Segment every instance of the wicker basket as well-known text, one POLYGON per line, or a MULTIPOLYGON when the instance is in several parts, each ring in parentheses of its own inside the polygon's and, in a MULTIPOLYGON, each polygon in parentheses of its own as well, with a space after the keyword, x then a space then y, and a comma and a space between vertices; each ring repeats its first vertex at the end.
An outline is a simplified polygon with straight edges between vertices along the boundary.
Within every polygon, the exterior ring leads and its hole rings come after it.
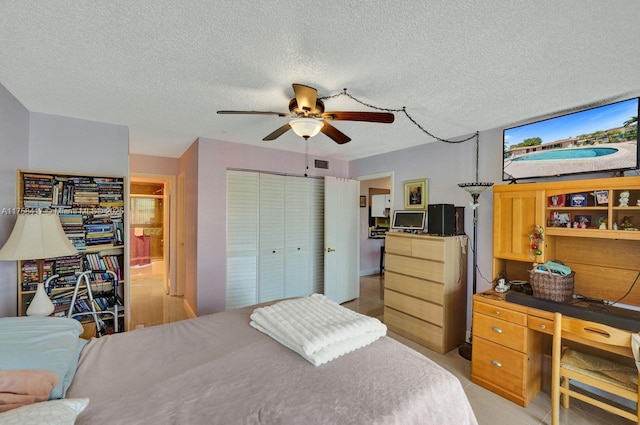
POLYGON ((547 267, 547 272, 541 272, 533 270, 529 271, 530 277, 530 284, 532 288, 534 297, 559 302, 566 302, 571 301, 573 297, 575 272, 572 271, 569 275, 563 276, 552 273, 547 267))

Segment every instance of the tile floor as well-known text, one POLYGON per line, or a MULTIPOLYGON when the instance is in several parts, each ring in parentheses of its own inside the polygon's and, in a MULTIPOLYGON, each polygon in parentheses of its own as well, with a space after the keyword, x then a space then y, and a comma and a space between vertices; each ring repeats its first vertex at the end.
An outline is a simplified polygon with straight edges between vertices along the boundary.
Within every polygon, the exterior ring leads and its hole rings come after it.
MULTIPOLYGON (((434 352, 394 333, 388 332, 389 336, 425 355, 458 377, 469 399, 480 425, 549 425, 551 421, 551 401, 548 393, 542 392, 533 400, 527 408, 523 408, 475 384, 470 381, 470 362, 459 356, 458 351, 453 350, 443 355, 434 352)), ((633 422, 576 400, 572 399, 570 409, 561 409, 560 424, 600 425, 632 424, 633 422)), ((363 276, 360 281, 360 298, 342 305, 361 313, 383 319, 383 296, 384 278, 377 275, 363 276)))
POLYGON ((140 267, 132 267, 130 270, 130 302, 131 314, 130 329, 134 329, 137 327, 148 327, 183 320, 188 318, 183 306, 183 298, 179 297, 166 295, 163 288, 164 265, 164 261, 153 261, 151 265, 140 267))

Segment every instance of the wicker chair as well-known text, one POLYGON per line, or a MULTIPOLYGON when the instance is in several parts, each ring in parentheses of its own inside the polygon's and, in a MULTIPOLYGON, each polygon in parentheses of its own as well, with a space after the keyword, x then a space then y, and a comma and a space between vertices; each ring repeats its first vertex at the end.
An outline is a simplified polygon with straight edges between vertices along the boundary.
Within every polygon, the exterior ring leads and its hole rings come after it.
POLYGON ((569 407, 569 398, 573 397, 633 421, 640 424, 638 409, 633 413, 608 403, 606 399, 598 399, 573 390, 569 385, 569 380, 574 380, 634 402, 638 407, 639 394, 638 379, 639 373, 637 368, 627 366, 605 359, 570 349, 562 346, 562 339, 569 334, 575 335, 587 343, 591 341, 613 347, 612 351, 623 352, 631 356, 632 344, 632 332, 610 327, 599 323, 563 316, 559 313, 555 313, 552 359, 552 382, 551 386, 552 408, 552 425, 559 425, 560 401, 565 409, 569 407))

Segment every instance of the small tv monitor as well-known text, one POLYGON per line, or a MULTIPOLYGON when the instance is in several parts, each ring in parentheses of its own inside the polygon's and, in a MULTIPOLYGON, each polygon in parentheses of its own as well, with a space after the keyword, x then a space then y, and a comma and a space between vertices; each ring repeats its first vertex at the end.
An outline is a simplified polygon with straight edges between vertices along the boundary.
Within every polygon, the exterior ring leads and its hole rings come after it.
POLYGON ((424 210, 416 211, 398 210, 400 211, 394 211, 392 223, 392 229, 403 230, 420 231, 424 229, 426 213, 424 210))
POLYGON ((588 173, 611 172, 638 169, 640 164, 637 145, 639 97, 612 103, 503 130, 503 181, 588 173))

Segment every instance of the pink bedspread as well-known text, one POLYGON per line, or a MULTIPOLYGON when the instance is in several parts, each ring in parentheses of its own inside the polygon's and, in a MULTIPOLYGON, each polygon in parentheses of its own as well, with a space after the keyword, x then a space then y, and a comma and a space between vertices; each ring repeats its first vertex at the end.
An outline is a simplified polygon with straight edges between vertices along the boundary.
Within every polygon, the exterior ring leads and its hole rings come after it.
POLYGON ((219 424, 223 425, 244 424, 363 424, 406 424, 473 425, 477 423, 465 394, 457 378, 424 356, 387 337, 321 366, 314 366, 294 352, 248 325, 251 309, 241 309, 162 326, 143 329, 93 340, 85 347, 73 382, 66 397, 89 397, 90 403, 75 424, 219 424))

